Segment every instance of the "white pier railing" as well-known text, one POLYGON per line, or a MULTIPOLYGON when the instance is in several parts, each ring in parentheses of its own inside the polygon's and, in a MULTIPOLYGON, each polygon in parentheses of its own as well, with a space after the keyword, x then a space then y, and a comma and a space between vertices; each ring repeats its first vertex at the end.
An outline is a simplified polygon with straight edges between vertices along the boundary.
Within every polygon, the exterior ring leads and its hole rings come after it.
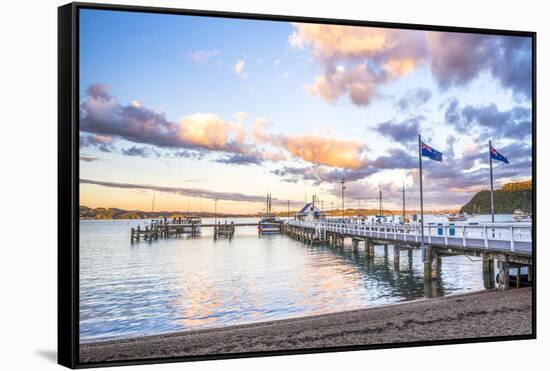
MULTIPOLYGON (((517 252, 528 254, 532 254, 532 223, 508 223, 458 224, 444 223, 424 224, 424 243, 452 247, 477 248, 517 252)), ((356 237, 372 238, 384 240, 414 243, 419 243, 421 239, 420 223, 405 224, 385 223, 352 223, 328 221, 321 221, 315 222, 292 220, 287 223, 292 226, 311 229, 315 229, 317 236, 324 236, 328 232, 339 233, 347 236, 356 237)))

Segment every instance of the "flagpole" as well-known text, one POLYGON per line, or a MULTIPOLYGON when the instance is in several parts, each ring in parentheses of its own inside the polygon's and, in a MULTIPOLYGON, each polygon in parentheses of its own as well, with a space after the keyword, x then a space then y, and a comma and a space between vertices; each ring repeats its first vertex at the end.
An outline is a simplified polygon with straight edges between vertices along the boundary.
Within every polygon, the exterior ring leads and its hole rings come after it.
POLYGON ((402 199, 403 209, 403 225, 405 222, 406 213, 405 206, 405 190, 404 181, 403 184, 402 195, 403 201, 402 199))
POLYGON ((490 195, 491 209, 491 220, 493 224, 494 222, 494 197, 493 192, 494 194, 493 179, 493 169, 492 158, 491 154, 492 146, 491 140, 489 140, 489 153, 490 171, 490 175, 491 191, 490 195))
POLYGON ((421 221, 421 243, 420 245, 423 250, 424 248, 424 221, 423 200, 423 190, 422 169, 422 159, 421 140, 421 136, 419 133, 418 137, 418 141, 419 161, 419 172, 420 194, 420 199, 421 221))

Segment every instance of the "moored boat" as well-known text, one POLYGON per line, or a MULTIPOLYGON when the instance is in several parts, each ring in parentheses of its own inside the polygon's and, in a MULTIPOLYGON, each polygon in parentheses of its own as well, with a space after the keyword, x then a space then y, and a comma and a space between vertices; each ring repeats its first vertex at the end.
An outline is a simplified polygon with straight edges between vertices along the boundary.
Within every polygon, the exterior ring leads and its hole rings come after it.
POLYGON ((448 222, 449 221, 454 221, 452 222, 459 221, 465 221, 469 218, 463 213, 457 213, 455 214, 451 214, 447 215, 448 222))
POLYGON ((519 209, 516 209, 512 215, 513 220, 519 222, 531 222, 532 220, 532 215, 519 209))
POLYGON ((276 234, 280 233, 280 227, 281 221, 272 214, 271 209, 271 195, 268 193, 266 201, 266 213, 262 215, 262 217, 258 225, 258 232, 260 235, 271 234, 276 234))

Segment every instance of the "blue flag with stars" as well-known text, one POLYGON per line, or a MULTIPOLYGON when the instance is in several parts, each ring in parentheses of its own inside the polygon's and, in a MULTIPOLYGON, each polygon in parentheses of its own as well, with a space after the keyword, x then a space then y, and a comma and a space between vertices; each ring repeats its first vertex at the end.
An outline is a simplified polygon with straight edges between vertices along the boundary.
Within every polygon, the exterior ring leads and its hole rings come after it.
POLYGON ((501 161, 506 163, 509 164, 509 162, 507 158, 501 154, 493 147, 491 147, 490 152, 490 157, 494 160, 501 161))
POLYGON ((442 152, 440 152, 434 149, 423 142, 421 142, 421 152, 422 156, 427 157, 433 160, 441 162, 442 160, 442 152))

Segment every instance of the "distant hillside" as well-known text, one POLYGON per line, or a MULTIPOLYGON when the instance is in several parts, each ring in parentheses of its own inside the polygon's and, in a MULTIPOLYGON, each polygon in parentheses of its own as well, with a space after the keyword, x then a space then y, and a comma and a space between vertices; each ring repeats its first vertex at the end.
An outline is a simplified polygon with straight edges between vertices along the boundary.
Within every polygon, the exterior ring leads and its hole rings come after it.
MULTIPOLYGON (((97 208, 93 209, 85 206, 80 206, 80 219, 142 219, 161 218, 165 217, 170 218, 174 218, 183 217, 187 215, 197 215, 203 217, 212 217, 215 215, 210 212, 193 212, 189 213, 174 211, 147 212, 138 210, 126 210, 115 208, 97 208)), ((244 216, 247 215, 233 215, 218 213, 217 216, 221 218, 225 217, 244 216)))
MULTIPOLYGON (((518 209, 528 212, 532 212, 532 181, 527 181, 525 182, 509 183, 494 192, 494 201, 495 213, 508 214, 512 213, 518 209)), ((490 191, 488 190, 477 192, 474 196, 468 203, 461 208, 460 212, 487 214, 491 212, 490 203, 490 191)))
MULTIPOLYGON (((213 218, 215 213, 209 212, 192 212, 170 211, 148 212, 137 210, 126 210, 115 208, 92 208, 84 206, 80 206, 80 219, 97 219, 101 220, 114 219, 147 219, 167 217, 169 219, 188 216, 186 215, 196 215, 205 218, 213 218)), ((378 215, 379 209, 354 209, 350 208, 345 210, 345 216, 355 216, 378 215)), ((260 217, 261 213, 238 214, 218 213, 217 218, 245 217, 260 217)), ((341 209, 336 209, 332 210, 324 210, 327 216, 341 217, 342 213, 341 209)), ((402 210, 388 210, 386 209, 382 211, 383 215, 401 215, 402 210)), ((458 210, 448 209, 450 210, 433 210, 435 211, 426 210, 427 213, 454 213, 458 210)), ((288 211, 279 211, 272 213, 278 217, 289 217, 288 211)), ((290 209, 290 216, 293 216, 299 211, 290 209)), ((420 211, 407 209, 408 214, 417 213, 420 211)))

